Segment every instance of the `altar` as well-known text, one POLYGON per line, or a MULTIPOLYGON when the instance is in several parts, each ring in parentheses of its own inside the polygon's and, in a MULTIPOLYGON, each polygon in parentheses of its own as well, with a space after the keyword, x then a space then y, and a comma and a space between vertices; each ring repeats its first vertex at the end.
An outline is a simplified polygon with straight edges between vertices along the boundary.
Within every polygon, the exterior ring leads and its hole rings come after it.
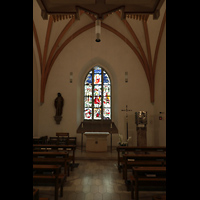
POLYGON ((107 152, 107 136, 110 134, 107 132, 85 132, 84 134, 86 137, 86 152, 107 152))
MULTIPOLYGON (((83 134, 84 136, 87 132, 96 134, 99 133, 108 133, 105 136, 107 141, 107 137, 109 133, 110 135, 110 141, 111 153, 112 151, 112 134, 117 134, 118 132, 118 130, 115 124, 115 123, 110 120, 107 120, 103 121, 85 121, 81 122, 77 129, 77 133, 80 134, 81 134, 81 153, 83 149, 83 134)), ((90 136, 86 134, 86 138, 87 136, 90 141, 92 139, 88 137, 90 136)), ((97 140, 101 143, 100 141, 103 140, 103 139, 99 137, 99 140, 97 140)), ((89 146, 88 148, 90 148, 89 146)))

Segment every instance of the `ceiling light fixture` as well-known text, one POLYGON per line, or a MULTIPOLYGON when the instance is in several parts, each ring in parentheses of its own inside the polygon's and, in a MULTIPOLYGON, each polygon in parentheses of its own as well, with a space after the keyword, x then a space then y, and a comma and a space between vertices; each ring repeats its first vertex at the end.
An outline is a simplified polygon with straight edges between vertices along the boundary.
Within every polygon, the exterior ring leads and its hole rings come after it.
POLYGON ((101 20, 97 19, 95 22, 95 28, 96 40, 94 41, 99 42, 102 40, 100 40, 101 28, 101 20))

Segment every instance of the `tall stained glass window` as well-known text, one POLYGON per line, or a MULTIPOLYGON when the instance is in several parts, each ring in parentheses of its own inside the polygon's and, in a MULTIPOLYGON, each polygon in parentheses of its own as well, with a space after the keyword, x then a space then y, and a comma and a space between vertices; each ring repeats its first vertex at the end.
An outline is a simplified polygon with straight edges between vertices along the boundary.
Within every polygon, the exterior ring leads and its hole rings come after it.
POLYGON ((110 120, 111 118, 111 82, 109 76, 106 71, 102 68, 98 66, 95 66, 87 75, 84 84, 84 120, 110 120))

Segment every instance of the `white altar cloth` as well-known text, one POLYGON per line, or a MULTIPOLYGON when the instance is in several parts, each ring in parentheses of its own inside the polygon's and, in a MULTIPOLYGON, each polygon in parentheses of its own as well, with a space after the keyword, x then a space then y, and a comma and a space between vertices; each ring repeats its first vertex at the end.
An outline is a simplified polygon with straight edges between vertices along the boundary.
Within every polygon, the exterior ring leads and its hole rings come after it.
POLYGON ((84 135, 85 135, 87 139, 86 142, 86 152, 106 152, 107 150, 107 137, 109 134, 109 132, 85 132, 84 135))

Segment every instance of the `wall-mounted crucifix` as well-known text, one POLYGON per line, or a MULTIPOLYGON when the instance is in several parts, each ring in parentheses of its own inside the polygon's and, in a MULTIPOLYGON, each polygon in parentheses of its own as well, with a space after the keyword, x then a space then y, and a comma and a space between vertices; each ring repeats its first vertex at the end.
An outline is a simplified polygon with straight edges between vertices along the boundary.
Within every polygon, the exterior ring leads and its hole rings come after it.
POLYGON ((133 110, 128 109, 128 106, 126 104, 126 109, 125 110, 123 109, 120 111, 126 111, 126 122, 127 136, 127 140, 128 138, 128 112, 133 110))

